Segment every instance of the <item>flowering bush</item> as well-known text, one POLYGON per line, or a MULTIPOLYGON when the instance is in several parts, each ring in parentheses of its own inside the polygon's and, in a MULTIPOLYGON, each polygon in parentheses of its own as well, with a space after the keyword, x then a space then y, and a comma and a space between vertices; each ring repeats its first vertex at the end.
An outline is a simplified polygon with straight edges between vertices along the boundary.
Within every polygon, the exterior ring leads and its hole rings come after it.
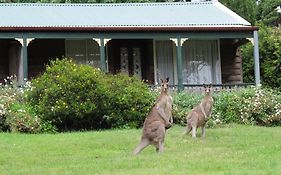
MULTIPOLYGON (((259 88, 247 88, 234 91, 223 91, 219 93, 212 95, 214 99, 214 103, 212 115, 208 125, 213 126, 213 125, 229 123, 254 124, 268 126, 281 125, 281 94, 275 91, 267 89, 259 88)), ((181 124, 186 124, 186 115, 193 107, 199 103, 202 98, 202 94, 190 94, 183 92, 177 94, 173 94, 174 98, 174 115, 175 121, 181 124)))
POLYGON ((12 103, 16 101, 20 101, 22 97, 22 94, 15 83, 16 81, 15 82, 16 77, 14 76, 10 76, 12 77, 6 77, 8 78, 4 79, 5 83, 4 84, 0 84, 0 130, 5 131, 6 131, 10 128, 9 127, 6 123, 6 117, 12 103))
POLYGON ((172 93, 173 99, 173 114, 174 122, 178 124, 184 125, 186 122, 186 117, 188 112, 192 110, 191 109, 199 103, 203 97, 203 95, 202 94, 194 93, 178 92, 180 93, 172 93))
POLYGON ((247 123, 256 124, 269 126, 280 125, 281 123, 281 96, 275 91, 269 89, 265 89, 257 88, 254 95, 245 99, 244 102, 243 108, 240 109, 240 119, 242 123, 244 123, 249 124, 247 123))
POLYGON ((12 132, 17 132, 32 133, 36 133, 40 132, 41 128, 41 121, 34 113, 31 107, 27 105, 15 102, 13 103, 12 103, 9 110, 6 115, 6 122, 12 132))
POLYGON ((152 97, 147 85, 137 78, 122 74, 114 75, 106 74, 98 69, 86 65, 76 64, 68 59, 56 60, 52 61, 47 67, 46 71, 39 77, 32 81, 33 89, 27 93, 29 103, 36 108, 37 113, 45 121, 49 121, 58 127, 59 130, 69 130, 94 129, 120 127, 135 127, 141 125, 154 99, 152 97))
POLYGON ((255 93, 253 88, 244 88, 246 89, 242 89, 231 91, 224 91, 224 90, 217 94, 214 94, 215 103, 214 103, 212 119, 215 124, 222 123, 241 123, 240 116, 240 111, 245 105, 245 99, 254 96, 254 92, 255 93))
POLYGON ((0 84, 0 130, 3 131, 21 132, 28 133, 36 133, 44 131, 45 132, 54 131, 54 128, 49 126, 44 122, 40 120, 40 119, 35 113, 32 107, 26 103, 25 98, 25 93, 31 90, 32 86, 31 86, 30 82, 25 82, 25 84, 21 86, 18 85, 15 76, 5 78, 5 84, 0 84))

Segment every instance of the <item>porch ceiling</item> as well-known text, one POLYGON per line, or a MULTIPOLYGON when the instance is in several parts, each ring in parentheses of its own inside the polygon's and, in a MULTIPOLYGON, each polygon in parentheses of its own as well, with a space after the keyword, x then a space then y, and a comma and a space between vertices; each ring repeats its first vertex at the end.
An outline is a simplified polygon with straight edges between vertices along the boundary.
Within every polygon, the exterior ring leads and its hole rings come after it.
POLYGON ((78 30, 87 31, 244 31, 257 30, 257 28, 252 26, 248 22, 232 11, 227 8, 217 1, 209 1, 207 2, 189 2, 167 3, 141 3, 87 4, 72 4, 26 3, 4 3, 0 4, 0 31, 80 31, 78 30))

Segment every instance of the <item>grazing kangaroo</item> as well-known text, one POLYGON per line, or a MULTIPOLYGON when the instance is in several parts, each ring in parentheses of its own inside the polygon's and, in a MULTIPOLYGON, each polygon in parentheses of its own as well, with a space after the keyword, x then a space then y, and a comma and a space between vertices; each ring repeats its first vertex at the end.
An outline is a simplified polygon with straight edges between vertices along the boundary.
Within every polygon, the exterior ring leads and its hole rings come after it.
POLYGON ((211 115, 212 109, 212 108, 214 101, 211 95, 211 85, 207 85, 207 86, 204 85, 205 94, 204 97, 198 105, 196 106, 188 113, 187 118, 187 127, 185 133, 186 134, 190 133, 191 130, 192 134, 192 138, 196 138, 196 132, 197 128, 201 127, 202 129, 202 136, 204 139, 205 135, 205 125, 211 115))
POLYGON ((139 144, 132 153, 136 155, 142 151, 143 149, 149 145, 153 145, 156 147, 156 151, 159 152, 163 152, 164 146, 164 141, 166 130, 166 129, 170 128, 173 122, 172 115, 172 98, 169 94, 168 87, 169 78, 167 78, 164 82, 161 78, 161 93, 159 97, 157 98, 156 103, 152 108, 150 112, 146 118, 143 125, 143 129, 140 143, 139 144))

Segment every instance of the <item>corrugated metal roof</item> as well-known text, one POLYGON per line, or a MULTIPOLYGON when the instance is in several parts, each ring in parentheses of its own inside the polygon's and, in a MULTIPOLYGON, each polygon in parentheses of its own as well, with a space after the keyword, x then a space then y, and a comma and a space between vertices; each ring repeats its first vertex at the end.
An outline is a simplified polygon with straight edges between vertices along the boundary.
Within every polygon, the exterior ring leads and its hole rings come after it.
POLYGON ((0 4, 0 28, 55 28, 97 28, 102 29, 111 28, 148 28, 200 28, 207 28, 244 27, 251 27, 250 23, 245 20, 232 11, 227 8, 217 1, 210 1, 206 2, 195 2, 161 3, 130 3, 98 4, 78 4, 30 3, 4 3, 0 4))

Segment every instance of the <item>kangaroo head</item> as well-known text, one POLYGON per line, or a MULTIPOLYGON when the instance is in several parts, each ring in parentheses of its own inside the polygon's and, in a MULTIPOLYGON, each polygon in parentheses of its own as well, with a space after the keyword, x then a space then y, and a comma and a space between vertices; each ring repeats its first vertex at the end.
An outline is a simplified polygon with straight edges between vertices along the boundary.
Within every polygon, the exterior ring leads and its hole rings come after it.
POLYGON ((161 79, 161 92, 166 92, 167 93, 168 92, 169 84, 168 85, 169 81, 169 77, 167 77, 166 80, 161 79))
POLYGON ((213 84, 204 85, 206 84, 203 85, 205 94, 208 95, 211 93, 212 85, 213 84))

